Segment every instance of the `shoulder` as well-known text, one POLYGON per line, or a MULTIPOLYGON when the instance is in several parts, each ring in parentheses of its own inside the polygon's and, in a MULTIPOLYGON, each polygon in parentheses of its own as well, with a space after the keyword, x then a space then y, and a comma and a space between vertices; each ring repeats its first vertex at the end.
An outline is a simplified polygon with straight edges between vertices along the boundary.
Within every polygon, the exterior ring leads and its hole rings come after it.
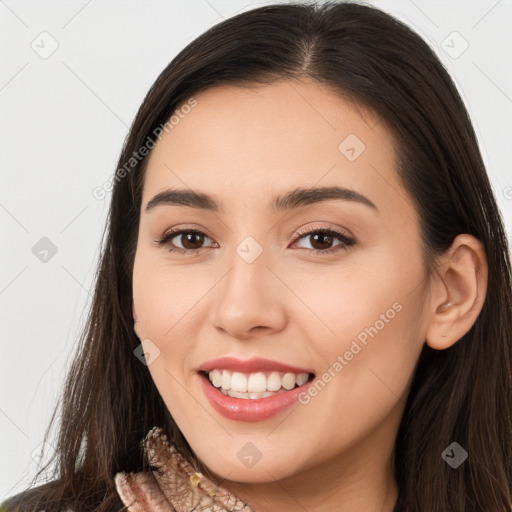
MULTIPOLYGON (((47 490, 55 485, 55 482, 48 482, 23 491, 8 497, 1 502, 0 503, 0 512, 31 512, 35 510, 41 510, 41 508, 37 506, 38 497, 44 494, 47 490)), ((62 512, 73 512, 69 507, 62 512)))
POLYGON ((23 503, 26 492, 23 492, 9 497, 4 500, 5 501, 0 502, 0 512, 12 512, 22 503, 23 503))
POLYGON ((14 512, 18 510, 24 510, 24 506, 34 495, 40 487, 40 486, 33 489, 29 489, 8 497, 0 503, 0 512, 14 512))
POLYGON ((29 489, 8 497, 0 503, 0 512, 8 512, 23 511, 25 507, 25 504, 27 504, 41 486, 39 486, 33 489, 29 489))

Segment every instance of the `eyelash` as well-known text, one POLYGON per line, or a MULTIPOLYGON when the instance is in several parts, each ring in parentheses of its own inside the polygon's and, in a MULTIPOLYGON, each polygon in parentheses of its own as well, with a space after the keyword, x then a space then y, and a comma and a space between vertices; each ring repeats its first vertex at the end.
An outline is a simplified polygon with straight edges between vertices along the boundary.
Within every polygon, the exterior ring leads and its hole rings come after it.
MULTIPOLYGON (((317 256, 323 254, 328 254, 336 252, 339 250, 345 250, 356 244, 355 240, 338 231, 326 228, 315 228, 317 229, 302 230, 297 233, 298 236, 294 239, 294 242, 308 235, 316 234, 329 235, 334 238, 338 238, 342 243, 328 249, 306 249, 310 255, 317 256)), ((179 229, 179 228, 167 232, 155 241, 156 245, 161 246, 168 246, 167 248, 169 252, 175 252, 180 254, 189 253, 196 253, 206 248, 192 249, 189 250, 171 246, 170 241, 178 235, 188 233, 192 233, 206 236, 208 238, 203 232, 195 229, 179 229)))

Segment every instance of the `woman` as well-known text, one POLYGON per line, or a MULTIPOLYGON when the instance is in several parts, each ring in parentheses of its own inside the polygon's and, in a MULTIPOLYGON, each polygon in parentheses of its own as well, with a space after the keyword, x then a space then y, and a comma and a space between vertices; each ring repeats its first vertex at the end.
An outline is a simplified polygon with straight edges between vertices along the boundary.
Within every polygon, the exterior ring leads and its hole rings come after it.
POLYGON ((4 502, 6 510, 141 510, 349 511, 511 511, 512 503, 511 265, 503 226, 468 114, 451 79, 427 44, 409 28, 376 8, 349 3, 327 3, 321 6, 296 4, 263 6, 223 21, 189 44, 159 76, 140 108, 124 146, 115 175, 109 222, 88 324, 65 386, 55 479, 4 502))

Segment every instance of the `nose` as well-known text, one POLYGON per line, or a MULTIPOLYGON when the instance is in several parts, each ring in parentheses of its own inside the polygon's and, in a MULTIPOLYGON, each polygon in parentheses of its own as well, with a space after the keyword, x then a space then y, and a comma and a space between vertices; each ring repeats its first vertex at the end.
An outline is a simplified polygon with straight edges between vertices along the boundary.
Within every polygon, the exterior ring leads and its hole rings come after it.
POLYGON ((215 303, 211 311, 210 321, 216 329, 239 339, 247 339, 257 336, 266 336, 284 329, 287 321, 287 316, 285 303, 286 299, 283 284, 269 267, 269 263, 263 252, 255 261, 249 262, 238 254, 234 255, 230 269, 218 285, 215 303))

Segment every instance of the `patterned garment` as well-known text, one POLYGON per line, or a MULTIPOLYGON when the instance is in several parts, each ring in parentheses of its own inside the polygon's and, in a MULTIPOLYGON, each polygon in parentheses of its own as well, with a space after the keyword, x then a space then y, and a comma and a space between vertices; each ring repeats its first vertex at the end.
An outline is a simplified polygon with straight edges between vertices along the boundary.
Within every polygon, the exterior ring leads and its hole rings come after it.
POLYGON ((222 486, 217 486, 209 479, 200 473, 196 472, 190 463, 169 442, 166 435, 160 427, 153 427, 148 433, 145 439, 145 447, 148 461, 158 469, 152 472, 132 473, 120 472, 115 475, 115 482, 118 494, 130 512, 178 512, 205 511, 226 512, 236 511, 255 512, 250 506, 222 486))

